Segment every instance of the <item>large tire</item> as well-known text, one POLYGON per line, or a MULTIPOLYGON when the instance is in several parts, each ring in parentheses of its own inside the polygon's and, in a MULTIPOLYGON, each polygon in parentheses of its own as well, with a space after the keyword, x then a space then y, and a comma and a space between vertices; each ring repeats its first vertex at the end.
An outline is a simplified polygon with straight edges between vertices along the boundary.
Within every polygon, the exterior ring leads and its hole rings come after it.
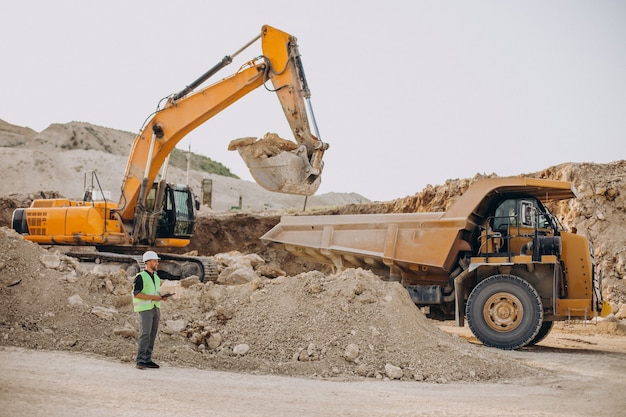
POLYGON ((516 276, 503 274, 499 274, 490 277, 480 282, 472 291, 469 296, 466 307, 466 314, 469 326, 473 333, 484 345, 508 350, 520 348, 530 343, 540 331, 543 319, 543 309, 540 297, 536 290, 526 281, 516 276))
POLYGON ((540 329, 536 336, 527 345, 532 346, 540 342, 545 339, 552 329, 554 322, 552 321, 544 321, 542 324, 540 329))

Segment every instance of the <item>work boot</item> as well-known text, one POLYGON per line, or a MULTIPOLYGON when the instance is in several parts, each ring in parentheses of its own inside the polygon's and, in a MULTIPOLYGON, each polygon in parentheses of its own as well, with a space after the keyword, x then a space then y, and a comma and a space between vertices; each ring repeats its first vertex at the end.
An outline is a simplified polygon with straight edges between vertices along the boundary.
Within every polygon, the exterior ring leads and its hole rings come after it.
POLYGON ((160 366, 154 362, 152 361, 145 363, 145 367, 149 368, 156 369, 160 368, 160 366))
POLYGON ((148 367, 147 364, 143 363, 137 363, 136 366, 137 369, 139 369, 143 370, 147 368, 148 367))

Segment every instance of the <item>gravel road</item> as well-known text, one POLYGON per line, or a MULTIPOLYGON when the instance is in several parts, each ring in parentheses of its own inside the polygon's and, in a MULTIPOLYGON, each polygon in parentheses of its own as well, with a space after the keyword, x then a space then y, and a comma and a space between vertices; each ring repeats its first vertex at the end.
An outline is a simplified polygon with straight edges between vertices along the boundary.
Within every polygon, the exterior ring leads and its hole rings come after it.
MULTIPOLYGON (((378 380, 343 381, 232 373, 176 367, 163 363, 162 369, 139 371, 130 364, 90 355, 9 347, 0 348, 0 416, 143 416, 157 413, 169 416, 245 416, 253 417, 302 416, 444 416, 622 416, 626 414, 626 402, 624 398, 626 366, 626 337, 553 332, 542 344, 532 349, 508 352, 511 357, 548 371, 548 377, 536 377, 498 383, 462 383, 438 384, 434 383, 378 380), (152 398, 149 404, 138 400, 144 397, 152 398)), ((452 333, 472 339, 463 329, 448 329, 452 333)))

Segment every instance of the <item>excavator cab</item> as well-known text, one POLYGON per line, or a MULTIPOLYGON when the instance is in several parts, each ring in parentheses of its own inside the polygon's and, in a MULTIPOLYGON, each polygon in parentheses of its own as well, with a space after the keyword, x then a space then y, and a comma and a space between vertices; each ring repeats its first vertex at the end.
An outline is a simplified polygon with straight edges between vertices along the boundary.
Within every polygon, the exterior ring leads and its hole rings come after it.
POLYGON ((146 222, 141 225, 137 222, 134 226, 146 231, 144 234, 139 235, 141 240, 147 239, 146 244, 155 244, 156 240, 169 242, 179 240, 188 241, 192 235, 195 222, 195 209, 198 204, 192 191, 188 186, 175 184, 161 183, 156 182, 148 192, 145 205, 145 216, 140 216, 146 222))
POLYGON ((146 207, 149 211, 154 211, 154 205, 157 200, 161 200, 162 204, 158 219, 158 223, 156 235, 157 238, 170 238, 189 239, 193 231, 195 221, 194 202, 195 198, 190 188, 182 185, 166 184, 163 190, 164 195, 161 198, 157 199, 158 183, 155 183, 147 196, 146 207))

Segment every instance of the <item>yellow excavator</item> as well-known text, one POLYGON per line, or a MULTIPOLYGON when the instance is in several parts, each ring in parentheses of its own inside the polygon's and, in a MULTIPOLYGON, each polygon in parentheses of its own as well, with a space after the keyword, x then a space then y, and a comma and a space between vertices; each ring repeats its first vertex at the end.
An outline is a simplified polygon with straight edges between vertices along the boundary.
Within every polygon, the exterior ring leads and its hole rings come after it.
POLYGON ((208 258, 166 254, 164 250, 187 246, 192 234, 198 204, 189 186, 168 184, 165 179, 170 154, 184 136, 247 94, 261 86, 276 93, 294 136, 295 143, 269 134, 258 140, 243 139, 232 141, 228 149, 238 150, 257 183, 269 191, 310 196, 319 188, 323 166, 322 157, 329 144, 321 142, 310 100, 310 95, 295 36, 266 25, 261 33, 233 54, 227 56, 184 89, 165 98, 144 125, 134 140, 123 179, 119 203, 94 198, 100 185, 93 171, 82 201, 55 199, 41 199, 33 201, 30 207, 15 210, 12 219, 13 228, 28 240, 45 245, 95 246, 99 251, 95 253, 85 251, 85 260, 135 262, 134 270, 141 266, 140 253, 148 248, 155 248, 163 259, 160 272, 162 278, 177 279, 196 274, 203 280, 214 279, 214 267, 208 258), (194 91, 260 38, 263 54, 246 63, 235 73, 211 85, 194 91), (310 132, 309 113, 315 132, 310 132))

